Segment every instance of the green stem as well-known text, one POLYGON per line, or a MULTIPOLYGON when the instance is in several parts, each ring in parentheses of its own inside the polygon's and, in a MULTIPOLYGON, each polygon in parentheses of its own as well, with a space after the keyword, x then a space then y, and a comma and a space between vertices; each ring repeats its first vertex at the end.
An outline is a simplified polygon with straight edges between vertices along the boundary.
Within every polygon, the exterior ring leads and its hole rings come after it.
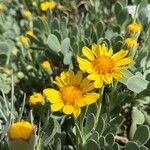
POLYGON ((112 86, 112 90, 110 100, 112 102, 114 96, 118 83, 118 81, 115 81, 114 85, 112 86))
POLYGON ((136 22, 136 20, 139 8, 140 5, 137 5, 136 8, 134 16, 133 22, 136 22))
MULTIPOLYGON (((96 119, 94 124, 94 128, 93 126, 94 130, 95 130, 97 126, 98 123, 101 110, 101 100, 99 100, 97 104, 97 108, 96 119)), ((104 90, 104 86, 100 89, 99 90, 100 96, 102 97, 103 95, 104 90)), ((101 99, 102 99, 102 98, 101 98, 101 99)))
POLYGON ((76 117, 75 120, 75 124, 76 138, 76 147, 77 145, 76 149, 78 150, 82 150, 83 148, 83 139, 81 131, 79 127, 80 125, 79 121, 76 117))

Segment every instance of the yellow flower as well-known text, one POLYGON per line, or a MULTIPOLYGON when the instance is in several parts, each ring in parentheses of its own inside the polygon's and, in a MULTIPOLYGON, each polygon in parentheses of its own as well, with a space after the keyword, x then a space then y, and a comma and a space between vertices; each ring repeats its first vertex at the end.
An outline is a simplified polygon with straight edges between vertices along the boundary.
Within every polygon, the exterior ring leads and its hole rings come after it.
POLYGON ((50 63, 48 61, 44 61, 41 65, 43 69, 47 70, 51 68, 50 63))
POLYGON ((131 33, 135 34, 140 32, 142 28, 143 27, 139 24, 135 22, 133 23, 128 25, 128 29, 129 33, 131 33))
POLYGON ((49 9, 54 9, 56 7, 56 3, 52 1, 50 2, 45 2, 41 3, 40 7, 42 11, 47 11, 49 9))
POLYGON ((22 37, 21 38, 21 42, 26 45, 29 43, 29 38, 24 36, 22 37))
POLYGON ((43 15, 42 14, 41 19, 47 21, 48 19, 49 18, 45 15, 43 15))
POLYGON ((4 6, 1 2, 0 4, 0 10, 1 12, 4 8, 4 6))
POLYGON ((30 11, 25 11, 24 14, 25 17, 30 18, 32 15, 30 11))
POLYGON ((34 130, 33 131, 33 127, 32 124, 26 121, 20 121, 22 122, 13 123, 9 129, 8 134, 10 139, 13 140, 19 139, 26 140, 30 140, 30 139, 32 135, 34 130))
POLYGON ((117 79, 118 80, 122 78, 123 78, 123 72, 122 74, 121 70, 128 68, 132 60, 132 57, 126 57, 128 53, 128 51, 123 49, 113 55, 113 51, 112 48, 107 49, 109 48, 104 44, 100 45, 93 44, 92 46, 92 50, 91 50, 87 47, 86 46, 82 48, 82 52, 85 57, 87 57, 87 59, 83 59, 78 56, 77 59, 77 60, 79 64, 79 68, 83 71, 89 73, 88 77, 87 78, 94 81, 94 84, 96 88, 102 87, 104 83, 109 84, 112 82, 113 78, 117 79))
POLYGON ((124 40, 124 44, 127 49, 132 49, 136 48, 138 44, 137 41, 131 38, 128 38, 124 40))
POLYGON ((94 92, 89 92, 94 89, 94 86, 92 82, 86 78, 83 79, 83 75, 81 71, 78 71, 75 75, 73 71, 70 71, 66 72, 62 72, 59 77, 57 76, 54 82, 58 87, 59 89, 59 91, 51 88, 45 89, 43 92, 51 104, 51 110, 55 112, 56 111, 62 110, 65 114, 69 115, 73 114, 77 118, 81 111, 81 107, 94 103, 95 103, 100 96, 100 95, 94 92))
POLYGON ((33 36, 34 35, 32 31, 27 31, 25 35, 28 36, 33 36))
POLYGON ((35 106, 44 104, 43 103, 43 97, 40 93, 37 93, 33 94, 31 97, 30 95, 29 102, 30 106, 35 106))

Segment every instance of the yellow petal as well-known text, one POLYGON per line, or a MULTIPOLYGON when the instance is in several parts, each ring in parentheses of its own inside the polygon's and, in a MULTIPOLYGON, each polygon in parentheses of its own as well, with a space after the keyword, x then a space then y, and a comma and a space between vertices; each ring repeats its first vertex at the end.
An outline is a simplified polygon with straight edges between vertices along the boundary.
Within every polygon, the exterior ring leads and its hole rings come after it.
POLYGON ((112 83, 112 75, 107 73, 108 74, 106 74, 102 76, 103 80, 106 84, 108 84, 112 83))
POLYGON ((107 54, 108 57, 111 57, 113 53, 113 49, 111 48, 110 48, 107 54))
POLYGON ((77 60, 79 64, 79 68, 83 71, 89 73, 93 72, 93 68, 92 63, 91 63, 85 59, 79 58, 81 57, 77 56, 77 60))
POLYGON ((58 86, 60 90, 63 86, 63 84, 59 82, 55 81, 52 82, 57 85, 57 88, 58 86))
POLYGON ((125 57, 126 55, 127 57, 128 51, 129 50, 122 50, 124 49, 121 50, 112 56, 112 59, 115 61, 117 61, 125 57))
POLYGON ((63 81, 66 77, 66 73, 63 71, 60 75, 60 79, 63 81))
POLYGON ((79 85, 82 80, 83 76, 83 73, 80 71, 79 70, 75 76, 74 80, 74 84, 75 84, 79 85))
POLYGON ((87 93, 82 100, 88 105, 95 103, 100 96, 99 94, 95 93, 87 93))
POLYGON ((60 78, 61 77, 56 76, 55 78, 55 82, 56 82, 62 86, 64 85, 65 81, 60 78))
POLYGON ((83 55, 87 57, 90 61, 93 61, 95 59, 93 54, 91 50, 87 47, 83 47, 82 50, 83 55))
POLYGON ((80 114, 81 112, 81 108, 76 106, 75 105, 73 112, 74 117, 77 118, 80 114))
POLYGON ((62 102, 57 103, 51 104, 51 110, 54 111, 54 112, 59 110, 62 109, 63 105, 64 107, 64 103, 62 102))
POLYGON ((49 102, 53 103, 57 103, 63 101, 61 99, 60 92, 56 90, 49 88, 43 90, 43 94, 46 96, 49 101, 49 102))
POLYGON ((91 80, 95 80, 100 77, 99 76, 99 75, 95 73, 92 73, 88 75, 87 78, 91 80))
POLYGON ((95 88, 101 88, 103 86, 103 82, 101 78, 99 78, 95 80, 94 84, 95 88))
POLYGON ((71 70, 69 70, 66 74, 67 78, 66 76, 66 80, 67 84, 70 84, 68 85, 72 84, 75 76, 73 71, 71 70))
POLYGON ((101 48, 100 55, 102 56, 106 56, 108 52, 108 48, 105 43, 103 43, 101 48))
POLYGON ((90 82, 91 81, 87 78, 84 78, 81 83, 80 86, 82 88, 83 88, 87 87, 90 82))
POLYGON ((65 105, 63 108, 63 112, 68 115, 72 114, 73 112, 73 106, 71 105, 65 105))
POLYGON ((114 66, 119 66, 126 65, 130 64, 132 62, 133 58, 131 56, 123 59, 122 59, 114 64, 116 65, 114 66))
POLYGON ((83 92, 88 92, 94 89, 95 88, 94 83, 90 83, 85 87, 83 88, 83 92))
POLYGON ((92 44, 92 51, 96 57, 99 57, 100 53, 99 48, 100 47, 95 44, 92 44))
POLYGON ((89 80, 88 78, 84 78, 81 83, 80 86, 83 90, 83 94, 84 92, 88 92, 94 89, 95 87, 94 88, 94 83, 89 80))
POLYGON ((113 79, 114 78, 118 80, 122 79, 124 75, 122 74, 124 73, 117 71, 119 72, 116 71, 114 72, 112 72, 113 79))

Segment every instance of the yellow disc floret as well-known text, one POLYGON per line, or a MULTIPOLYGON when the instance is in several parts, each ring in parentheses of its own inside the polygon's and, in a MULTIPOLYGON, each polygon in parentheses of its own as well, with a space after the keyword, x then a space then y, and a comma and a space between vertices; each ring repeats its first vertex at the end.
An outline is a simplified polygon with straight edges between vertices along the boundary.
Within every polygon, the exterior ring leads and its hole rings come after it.
POLYGON ((31 137, 33 133, 33 128, 32 124, 26 121, 23 121, 19 122, 13 123, 9 129, 8 133, 10 140, 22 139, 23 140, 30 140, 31 137))

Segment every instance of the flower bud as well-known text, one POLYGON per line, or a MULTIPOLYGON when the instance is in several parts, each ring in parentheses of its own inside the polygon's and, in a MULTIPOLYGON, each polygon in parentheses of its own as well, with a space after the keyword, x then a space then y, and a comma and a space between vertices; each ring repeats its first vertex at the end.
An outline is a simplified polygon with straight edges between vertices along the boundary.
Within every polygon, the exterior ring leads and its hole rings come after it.
POLYGON ((24 36, 20 38, 22 39, 21 40, 22 44, 27 45, 29 44, 29 38, 24 36))
POLYGON ((34 129, 31 123, 30 123, 26 121, 20 121, 22 122, 17 122, 12 124, 9 129, 8 133, 9 141, 10 146, 12 150, 33 150, 34 148, 35 142, 34 129))
POLYGON ((44 61, 41 65, 43 69, 48 70, 51 68, 50 63, 48 61, 44 61))
POLYGON ((33 17, 32 16, 31 12, 29 11, 24 11, 24 14, 23 12, 24 17, 29 18, 33 17))
POLYGON ((31 97, 30 95, 29 102, 30 106, 37 106, 42 105, 44 101, 43 100, 43 95, 42 97, 41 93, 37 93, 33 94, 31 97))
POLYGON ((131 37, 135 39, 137 39, 139 36, 142 29, 142 28, 141 24, 139 24, 135 22, 133 23, 128 25, 128 32, 130 36, 131 37))
POLYGON ((123 43, 125 48, 125 49, 132 50, 136 49, 138 45, 137 41, 131 38, 126 38, 128 39, 125 39, 123 43))
POLYGON ((25 75, 24 74, 24 73, 20 71, 20 72, 17 73, 17 77, 20 79, 23 79, 25 75))

